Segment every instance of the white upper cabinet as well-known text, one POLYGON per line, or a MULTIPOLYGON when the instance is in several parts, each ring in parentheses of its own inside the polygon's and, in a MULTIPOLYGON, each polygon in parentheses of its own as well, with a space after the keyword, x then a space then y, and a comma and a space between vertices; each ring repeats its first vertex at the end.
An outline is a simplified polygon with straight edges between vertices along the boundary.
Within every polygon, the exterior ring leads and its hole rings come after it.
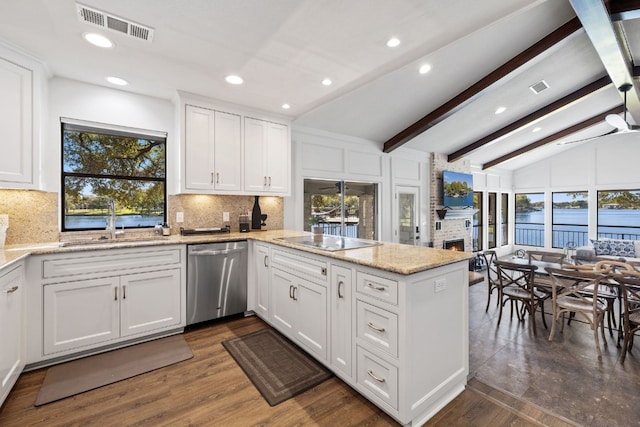
POLYGON ((186 105, 185 118, 185 135, 184 186, 185 190, 196 190, 204 192, 238 192, 242 190, 240 169, 241 159, 241 119, 239 115, 186 105))
POLYGON ((255 194, 270 194, 285 195, 289 193, 290 184, 290 139, 288 126, 277 123, 245 117, 244 129, 245 135, 244 180, 245 192, 255 194))
POLYGON ((35 108, 37 104, 34 100, 38 87, 37 76, 33 69, 17 62, 14 54, 12 59, 4 59, 5 53, 0 45, 0 92, 3 96, 0 100, 0 127, 3 133, 2 140, 2 150, 4 155, 0 156, 0 188, 37 188, 37 181, 34 168, 35 156, 37 152, 36 141, 36 130, 38 116, 35 108))

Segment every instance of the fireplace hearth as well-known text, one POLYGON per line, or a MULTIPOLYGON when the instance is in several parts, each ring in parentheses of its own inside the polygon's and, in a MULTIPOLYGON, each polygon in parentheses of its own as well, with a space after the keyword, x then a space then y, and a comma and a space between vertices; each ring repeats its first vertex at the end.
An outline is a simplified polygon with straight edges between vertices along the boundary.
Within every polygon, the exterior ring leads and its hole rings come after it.
POLYGON ((443 243, 443 249, 447 250, 458 251, 464 251, 465 249, 465 240, 463 239, 454 239, 450 240, 445 240, 443 243))

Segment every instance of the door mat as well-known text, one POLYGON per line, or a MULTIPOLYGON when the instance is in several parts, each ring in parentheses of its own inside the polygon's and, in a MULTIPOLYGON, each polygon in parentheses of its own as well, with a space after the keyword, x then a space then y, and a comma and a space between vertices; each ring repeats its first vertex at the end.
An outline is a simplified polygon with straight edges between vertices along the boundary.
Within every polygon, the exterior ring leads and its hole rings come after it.
POLYGON ((34 406, 39 406, 126 379, 192 358, 193 353, 181 334, 147 342, 68 362, 53 366, 48 369, 34 406))
POLYGON ((242 336, 221 342, 269 404, 274 406, 311 388, 321 383, 332 376, 332 373, 306 353, 274 330, 267 328, 242 336))

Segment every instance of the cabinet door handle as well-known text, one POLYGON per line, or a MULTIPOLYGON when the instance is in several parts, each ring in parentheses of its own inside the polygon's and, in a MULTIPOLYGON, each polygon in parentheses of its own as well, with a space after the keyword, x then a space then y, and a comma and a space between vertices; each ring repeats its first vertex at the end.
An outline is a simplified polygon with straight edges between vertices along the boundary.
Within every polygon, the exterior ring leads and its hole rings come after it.
POLYGON ((371 283, 368 283, 367 286, 368 287, 374 290, 379 291, 381 292, 385 290, 385 288, 381 286, 376 286, 371 283))
POLYGON ((328 275, 327 274, 327 269, 325 268, 321 268, 321 274, 324 276, 328 275))
POLYGON ((269 176, 268 179, 268 186, 271 187, 271 176, 269 176))
POLYGON ((297 289, 297 286, 293 286, 293 300, 296 301, 297 301, 296 293, 297 289))
POLYGON ((338 298, 342 299, 344 296, 341 291, 342 291, 342 286, 343 288, 344 283, 343 281, 339 281, 338 284, 337 292, 338 294, 338 298))
POLYGON ((216 172, 216 184, 219 184, 219 174, 220 173, 216 172))
POLYGON ((214 172, 211 172, 211 183, 215 182, 214 181, 214 172))
POLYGON ((266 267, 270 266, 268 264, 268 255, 265 255, 264 258, 264 266, 266 267))
POLYGON ((118 289, 116 286, 114 289, 114 301, 117 301, 118 299, 118 289))
POLYGON ((8 294, 12 293, 18 290, 19 287, 17 286, 18 285, 14 286, 6 290, 5 292, 8 294))
POLYGON ((126 299, 126 285, 123 285, 123 294, 122 298, 125 299, 126 299))
POLYGON ((375 329, 373 330, 383 333, 381 332, 385 332, 385 328, 381 327, 378 326, 372 323, 373 322, 368 322, 368 326, 372 329, 375 329))
POLYGON ((263 184, 266 188, 267 184, 267 178, 265 175, 264 178, 263 184))
POLYGON ((293 285, 290 285, 289 290, 289 298, 292 299, 293 299, 293 285))
POLYGON ((383 383, 386 381, 384 378, 377 377, 371 370, 368 370, 367 372, 370 377, 374 379, 374 380, 378 382, 383 383))

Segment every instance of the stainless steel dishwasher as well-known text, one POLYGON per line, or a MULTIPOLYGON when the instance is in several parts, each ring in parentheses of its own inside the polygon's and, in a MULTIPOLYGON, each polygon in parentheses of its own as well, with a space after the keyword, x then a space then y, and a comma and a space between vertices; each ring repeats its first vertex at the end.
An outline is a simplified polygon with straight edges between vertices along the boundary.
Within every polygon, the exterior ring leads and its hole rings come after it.
POLYGON ((247 241, 215 243, 188 245, 187 276, 187 324, 189 325, 230 315, 245 312, 247 305, 247 241))

